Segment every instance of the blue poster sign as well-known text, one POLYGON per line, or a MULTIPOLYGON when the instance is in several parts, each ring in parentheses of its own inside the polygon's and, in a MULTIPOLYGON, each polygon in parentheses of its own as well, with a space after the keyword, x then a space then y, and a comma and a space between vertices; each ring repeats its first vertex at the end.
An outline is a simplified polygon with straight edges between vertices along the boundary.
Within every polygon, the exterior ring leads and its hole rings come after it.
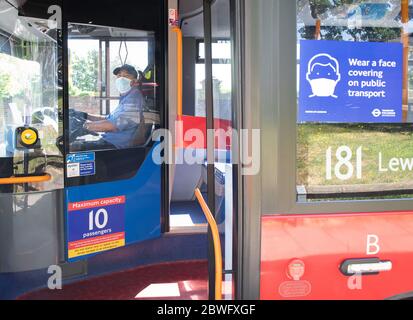
POLYGON ((402 101, 403 47, 401 43, 385 43, 334 41, 302 40, 300 44, 300 76, 299 99, 299 122, 353 123, 395 123, 402 122, 402 101))
POLYGON ((118 196, 116 197, 106 198, 70 203, 68 206, 68 258, 72 259, 110 250, 125 246, 125 206, 126 200, 125 196, 118 196))

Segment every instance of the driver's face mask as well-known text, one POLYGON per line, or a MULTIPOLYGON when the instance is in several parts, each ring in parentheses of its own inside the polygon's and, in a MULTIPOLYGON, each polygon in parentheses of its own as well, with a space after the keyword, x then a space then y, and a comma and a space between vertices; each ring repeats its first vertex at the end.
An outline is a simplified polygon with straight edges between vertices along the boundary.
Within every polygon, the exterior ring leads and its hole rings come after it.
POLYGON ((127 78, 123 77, 120 77, 116 79, 116 85, 117 89, 122 96, 124 94, 131 90, 131 80, 127 78))

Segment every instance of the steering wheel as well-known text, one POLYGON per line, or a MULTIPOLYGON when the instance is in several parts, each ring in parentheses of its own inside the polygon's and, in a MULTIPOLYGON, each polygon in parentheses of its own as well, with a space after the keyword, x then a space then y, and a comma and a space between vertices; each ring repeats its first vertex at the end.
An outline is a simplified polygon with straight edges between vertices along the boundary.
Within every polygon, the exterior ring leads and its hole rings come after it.
MULTIPOLYGON (((88 135, 99 136, 99 134, 95 132, 86 129, 84 126, 87 120, 87 113, 82 112, 71 109, 69 111, 69 143, 75 142, 78 137, 80 137, 88 135)), ((64 153, 64 136, 59 136, 56 142, 56 145, 61 152, 64 153)))
POLYGON ((73 110, 69 110, 69 141, 72 142, 76 140, 79 137, 87 135, 99 136, 99 134, 95 132, 89 130, 84 127, 85 122, 86 124, 87 118, 87 113, 82 112, 73 110))

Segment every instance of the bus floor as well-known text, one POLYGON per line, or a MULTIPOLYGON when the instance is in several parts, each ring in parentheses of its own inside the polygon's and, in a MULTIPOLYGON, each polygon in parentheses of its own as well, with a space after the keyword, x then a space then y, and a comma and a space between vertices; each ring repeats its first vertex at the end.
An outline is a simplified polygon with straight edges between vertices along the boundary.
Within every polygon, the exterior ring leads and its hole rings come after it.
MULTIPOLYGON (((207 246, 208 242, 206 234, 166 234, 159 238, 135 244, 93 256, 87 259, 86 264, 87 274, 81 274, 75 277, 63 280, 63 288, 76 284, 95 279, 105 279, 110 280, 111 276, 120 276, 121 279, 124 272, 132 271, 129 274, 135 277, 133 271, 139 270, 143 272, 150 272, 150 269, 144 269, 149 266, 163 266, 162 271, 173 269, 165 273, 171 275, 171 280, 187 281, 199 281, 201 276, 198 272, 199 265, 190 263, 187 261, 207 261, 208 251, 207 246), (178 274, 176 279, 172 277, 175 270, 180 270, 180 266, 188 264, 185 268, 187 273, 182 274, 178 274), (189 271, 194 272, 190 274, 189 271), (193 275, 194 278, 189 277, 193 275)), ((47 269, 14 273, 0 273, 0 284, 7 286, 10 290, 0 290, 0 300, 13 300, 23 296, 29 298, 27 294, 35 291, 38 292, 46 287, 50 276, 47 269)), ((156 279, 156 268, 152 275, 155 277, 150 279, 154 283, 164 279, 156 279)), ((139 287, 134 289, 139 292, 139 287)), ((89 288, 93 289, 92 284, 89 288)), ((207 276, 204 277, 206 282, 207 276)))
POLYGON ((207 222, 202 210, 197 201, 184 201, 180 202, 172 202, 170 208, 170 224, 171 228, 188 227, 206 226, 207 222))
POLYGON ((208 296, 207 290, 208 284, 208 270, 207 261, 202 260, 198 261, 185 261, 140 267, 99 277, 93 278, 64 286, 62 290, 54 290, 44 289, 29 293, 19 297, 18 300, 206 300, 208 296))

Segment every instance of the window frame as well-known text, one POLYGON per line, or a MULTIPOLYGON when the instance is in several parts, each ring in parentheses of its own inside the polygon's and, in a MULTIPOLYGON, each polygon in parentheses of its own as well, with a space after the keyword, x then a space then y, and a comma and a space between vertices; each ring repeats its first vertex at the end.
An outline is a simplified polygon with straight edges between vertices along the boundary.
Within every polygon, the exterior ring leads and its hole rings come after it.
MULTIPOLYGON (((138 39, 129 37, 122 38, 118 37, 101 37, 93 39, 99 42, 98 51, 98 89, 97 93, 100 94, 95 98, 99 99, 100 107, 100 112, 102 116, 106 116, 110 114, 110 102, 114 100, 118 101, 120 96, 111 96, 110 94, 111 88, 110 83, 112 72, 107 72, 110 68, 111 59, 110 52, 110 43, 113 42, 125 41, 126 42, 148 42, 148 58, 151 52, 150 47, 151 40, 154 40, 150 37, 143 37, 138 39), (103 72, 104 69, 106 73, 103 72)), ((75 39, 69 36, 68 40, 75 39)), ((81 38, 76 40, 83 40, 81 38)))
MULTIPOLYGON (((159 88, 156 92, 156 98, 159 105, 158 111, 160 119, 159 127, 164 128, 168 126, 168 119, 165 113, 167 110, 168 101, 167 92, 167 62, 164 58, 164 52, 167 52, 167 37, 168 25, 163 23, 167 17, 168 12, 166 7, 164 1, 158 0, 150 4, 144 4, 132 5, 132 7, 141 6, 147 9, 139 12, 146 12, 139 19, 127 17, 122 21, 113 20, 113 14, 103 11, 96 12, 92 10, 81 11, 86 15, 81 15, 74 5, 66 9, 66 13, 63 17, 62 26, 63 41, 62 45, 63 51, 63 76, 64 80, 63 87, 64 90, 63 95, 64 141, 62 142, 65 156, 72 153, 78 153, 70 151, 69 130, 69 98, 68 85, 69 65, 68 54, 69 24, 77 24, 90 25, 92 21, 94 26, 119 28, 146 31, 152 33, 148 40, 153 40, 154 57, 156 62, 156 77, 159 88), (157 19, 153 19, 156 15, 157 19)), ((106 150, 95 150, 96 159, 96 163, 100 162, 102 165, 111 164, 114 156, 118 159, 131 159, 136 163, 133 171, 129 170, 128 175, 134 176, 140 168, 140 153, 135 152, 140 148, 135 146, 126 149, 106 150)), ((65 187, 74 187, 126 180, 131 177, 115 172, 110 172, 106 175, 68 178, 66 174, 66 160, 65 163, 65 187)), ((167 198, 168 181, 166 164, 160 167, 162 196, 167 198)), ((165 206, 161 206, 163 219, 167 211, 165 206)), ((146 148, 148 153, 152 147, 152 141, 146 148)))
MULTIPOLYGON (((200 55, 200 47, 201 43, 205 43, 204 39, 197 39, 196 42, 196 64, 205 64, 205 59, 202 59, 200 55)), ((213 65, 216 64, 231 64, 231 58, 227 59, 212 59, 213 65)), ((214 38, 212 44, 216 44, 220 42, 220 41, 224 41, 230 43, 231 45, 231 39, 229 38, 214 38)))
POLYGON ((267 84, 260 92, 262 142, 261 151, 261 169, 262 203, 261 209, 264 216, 277 214, 290 215, 356 213, 366 213, 412 211, 413 205, 413 199, 378 199, 321 201, 317 202, 299 201, 297 189, 297 145, 298 141, 297 120, 298 107, 297 90, 297 72, 290 72, 297 69, 297 26, 296 1, 280 1, 275 21, 263 21, 260 27, 260 46, 252 51, 261 56, 256 66, 261 72, 259 82, 267 84))

